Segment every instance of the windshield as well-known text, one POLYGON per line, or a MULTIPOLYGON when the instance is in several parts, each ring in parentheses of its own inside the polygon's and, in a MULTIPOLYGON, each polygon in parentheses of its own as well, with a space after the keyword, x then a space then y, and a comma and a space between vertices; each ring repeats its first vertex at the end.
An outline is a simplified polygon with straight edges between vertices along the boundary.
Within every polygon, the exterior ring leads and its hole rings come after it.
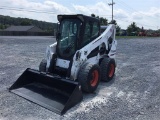
POLYGON ((60 25, 60 35, 58 39, 58 43, 57 48, 58 46, 58 52, 61 57, 69 57, 75 53, 76 49, 76 43, 77 37, 79 33, 79 32, 81 21, 77 19, 66 19, 62 21, 60 25))

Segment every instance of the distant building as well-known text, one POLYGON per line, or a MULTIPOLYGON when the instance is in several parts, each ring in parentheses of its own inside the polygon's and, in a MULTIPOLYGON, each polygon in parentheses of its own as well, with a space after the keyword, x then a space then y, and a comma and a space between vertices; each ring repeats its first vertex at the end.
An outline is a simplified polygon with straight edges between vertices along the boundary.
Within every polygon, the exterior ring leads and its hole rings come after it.
POLYGON ((7 28, 3 31, 10 31, 15 32, 13 31, 18 32, 45 32, 39 28, 35 26, 11 26, 7 28))

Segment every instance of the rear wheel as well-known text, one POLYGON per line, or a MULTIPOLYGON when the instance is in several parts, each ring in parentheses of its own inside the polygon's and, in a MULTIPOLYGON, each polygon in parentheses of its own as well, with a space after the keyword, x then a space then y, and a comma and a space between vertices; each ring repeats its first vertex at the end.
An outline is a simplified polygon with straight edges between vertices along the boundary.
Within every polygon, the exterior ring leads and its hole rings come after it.
POLYGON ((39 71, 44 72, 46 72, 46 67, 47 63, 46 59, 43 59, 40 64, 39 67, 39 71))
POLYGON ((101 63, 100 65, 101 73, 101 80, 104 81, 108 82, 109 81, 113 78, 115 72, 115 68, 116 64, 115 66, 115 60, 110 58, 104 58, 101 63))
POLYGON ((78 80, 81 85, 83 91, 91 93, 95 91, 99 83, 100 79, 100 67, 97 65, 96 64, 94 65, 87 63, 83 65, 80 70, 78 76, 78 80))

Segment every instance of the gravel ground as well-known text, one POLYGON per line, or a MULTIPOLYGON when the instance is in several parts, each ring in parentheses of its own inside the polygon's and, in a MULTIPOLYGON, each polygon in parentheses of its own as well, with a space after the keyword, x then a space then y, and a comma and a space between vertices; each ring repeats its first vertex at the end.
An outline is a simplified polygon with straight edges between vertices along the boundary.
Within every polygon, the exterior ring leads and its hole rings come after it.
POLYGON ((117 65, 116 74, 113 80, 107 83, 101 82, 98 88, 94 94, 84 94, 84 98, 82 102, 74 107, 67 111, 65 115, 61 116, 28 101, 12 93, 8 92, 8 88, 12 85, 26 68, 31 68, 38 69, 39 64, 41 60, 44 56, 46 46, 54 42, 56 38, 50 37, 4 37, 0 36, 0 120, 60 120, 97 120, 95 119, 107 120, 160 120, 160 56, 160 38, 152 38, 130 39, 118 39, 117 61, 117 65))

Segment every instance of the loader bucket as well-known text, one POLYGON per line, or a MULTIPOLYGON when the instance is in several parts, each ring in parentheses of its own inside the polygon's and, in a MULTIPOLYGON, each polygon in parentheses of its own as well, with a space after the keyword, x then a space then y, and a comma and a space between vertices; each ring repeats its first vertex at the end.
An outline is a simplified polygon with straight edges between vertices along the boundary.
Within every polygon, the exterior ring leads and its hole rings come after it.
POLYGON ((37 104, 61 115, 63 114, 69 109, 81 101, 83 97, 78 83, 73 81, 64 79, 57 76, 53 76, 48 74, 42 73, 38 71, 31 69, 27 68, 24 72, 18 79, 9 89, 9 91, 14 93, 24 98, 37 104))

